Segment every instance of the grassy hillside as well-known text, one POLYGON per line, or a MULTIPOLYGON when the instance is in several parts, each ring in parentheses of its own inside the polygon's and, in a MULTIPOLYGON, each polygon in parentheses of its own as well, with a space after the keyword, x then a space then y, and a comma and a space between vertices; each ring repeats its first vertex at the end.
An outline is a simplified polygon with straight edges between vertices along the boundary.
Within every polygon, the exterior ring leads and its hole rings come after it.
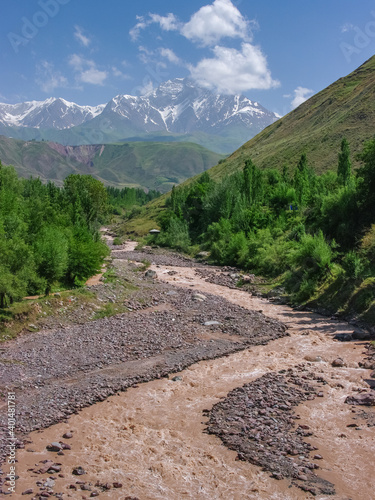
POLYGON ((169 191, 173 185, 179 183, 208 169, 217 163, 223 157, 196 144, 188 143, 168 143, 136 142, 116 144, 77 146, 64 146, 54 143, 31 141, 27 142, 0 136, 0 159, 4 165, 13 165, 22 177, 39 177, 44 181, 50 180, 60 184, 66 176, 72 173, 89 174, 109 185, 120 187, 137 187, 169 191))
POLYGON ((236 151, 224 162, 212 169, 210 173, 215 179, 243 168, 246 159, 250 157, 259 168, 276 168, 281 169, 285 164, 294 168, 298 161, 302 152, 306 153, 310 164, 318 174, 337 167, 337 155, 342 138, 346 137, 349 142, 353 156, 361 150, 364 142, 374 137, 375 133, 375 55, 347 77, 340 79, 308 100, 283 118, 268 127, 236 151))
MULTIPOLYGON (((352 73, 334 83, 308 100, 283 118, 268 127, 228 157, 209 170, 210 175, 215 181, 242 169, 249 158, 261 169, 274 168, 281 170, 284 165, 289 165, 293 171, 303 151, 307 154, 309 165, 318 173, 337 169, 337 160, 342 138, 346 137, 349 142, 352 154, 353 168, 357 167, 356 153, 360 152, 364 143, 375 136, 375 55, 352 73)), ((142 236, 152 226, 156 226, 158 217, 163 209, 166 195, 149 204, 137 218, 127 222, 126 229, 142 236)), ((188 179, 185 184, 191 183, 194 179, 188 179)))

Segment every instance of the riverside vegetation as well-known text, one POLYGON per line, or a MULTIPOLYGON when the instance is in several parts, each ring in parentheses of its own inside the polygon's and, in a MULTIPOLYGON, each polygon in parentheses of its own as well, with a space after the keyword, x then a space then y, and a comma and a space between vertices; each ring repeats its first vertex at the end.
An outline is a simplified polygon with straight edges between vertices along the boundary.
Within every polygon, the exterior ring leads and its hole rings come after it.
POLYGON ((242 170, 215 182, 206 172, 190 185, 173 188, 165 209, 158 218, 163 232, 157 238, 158 244, 193 253, 202 249, 210 251, 210 260, 221 265, 233 265, 273 279, 275 285, 283 285, 295 304, 320 298, 322 305, 329 303, 333 310, 352 310, 360 314, 372 325, 375 321, 375 140, 367 142, 357 158, 363 165, 352 174, 349 144, 344 137, 341 144, 336 171, 329 171, 321 175, 315 173, 303 153, 293 173, 285 165, 281 172, 275 169, 261 170, 249 159, 242 170))
POLYGON ((108 247, 101 239, 99 228, 112 214, 121 214, 132 207, 145 203, 160 194, 153 190, 146 194, 142 189, 127 188, 121 189, 107 188, 99 181, 88 175, 72 174, 65 179, 62 189, 50 182, 43 184, 40 179, 20 179, 13 167, 4 166, 0 164, 0 328, 22 315, 28 317, 28 308, 18 302, 26 295, 47 294, 53 291, 82 287, 87 279, 100 271, 105 258, 109 253, 108 247))

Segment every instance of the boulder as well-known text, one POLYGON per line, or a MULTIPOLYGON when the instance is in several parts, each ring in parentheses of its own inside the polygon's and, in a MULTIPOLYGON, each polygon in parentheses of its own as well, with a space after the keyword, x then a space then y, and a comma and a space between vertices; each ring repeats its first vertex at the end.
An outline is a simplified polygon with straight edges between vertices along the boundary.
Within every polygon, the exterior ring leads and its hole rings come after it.
POLYGON ((345 403, 353 405, 370 406, 375 406, 375 391, 370 391, 372 392, 357 394, 359 395, 348 396, 345 401, 345 403))

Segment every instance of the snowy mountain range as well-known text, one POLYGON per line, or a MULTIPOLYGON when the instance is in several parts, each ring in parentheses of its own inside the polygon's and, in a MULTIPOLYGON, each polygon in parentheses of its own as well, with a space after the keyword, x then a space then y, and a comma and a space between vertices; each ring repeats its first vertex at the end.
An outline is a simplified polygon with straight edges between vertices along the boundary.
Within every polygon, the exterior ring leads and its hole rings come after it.
POLYGON ((0 103, 0 121, 3 125, 47 129, 51 128, 60 130, 73 127, 81 124, 95 117, 103 111, 105 105, 100 105, 95 107, 87 106, 81 106, 65 100, 61 98, 50 98, 44 101, 31 101, 12 105, 10 104, 0 103))
POLYGON ((177 78, 163 83, 156 89, 142 96, 118 95, 105 105, 91 106, 80 106, 60 98, 51 98, 41 102, 33 101, 11 105, 0 103, 0 134, 23 139, 51 140, 67 145, 105 143, 124 140, 165 140, 197 142, 218 152, 231 152, 279 118, 276 114, 269 111, 256 102, 240 95, 218 95, 198 85, 190 79, 177 78))

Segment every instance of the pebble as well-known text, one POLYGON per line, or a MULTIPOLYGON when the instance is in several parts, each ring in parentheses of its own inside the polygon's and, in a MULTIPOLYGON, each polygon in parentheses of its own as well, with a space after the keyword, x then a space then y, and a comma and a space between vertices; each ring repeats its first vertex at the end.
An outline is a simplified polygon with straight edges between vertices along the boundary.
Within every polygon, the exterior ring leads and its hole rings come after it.
POLYGON ((332 367, 344 367, 345 365, 345 363, 343 359, 342 358, 339 358, 335 359, 332 363, 332 367))
POLYGON ((62 450, 63 449, 62 445, 58 442, 54 442, 46 446, 48 451, 58 452, 62 450))
POLYGON ((80 466, 78 467, 77 467, 72 470, 72 474, 74 475, 78 475, 78 476, 86 474, 86 471, 80 466))

